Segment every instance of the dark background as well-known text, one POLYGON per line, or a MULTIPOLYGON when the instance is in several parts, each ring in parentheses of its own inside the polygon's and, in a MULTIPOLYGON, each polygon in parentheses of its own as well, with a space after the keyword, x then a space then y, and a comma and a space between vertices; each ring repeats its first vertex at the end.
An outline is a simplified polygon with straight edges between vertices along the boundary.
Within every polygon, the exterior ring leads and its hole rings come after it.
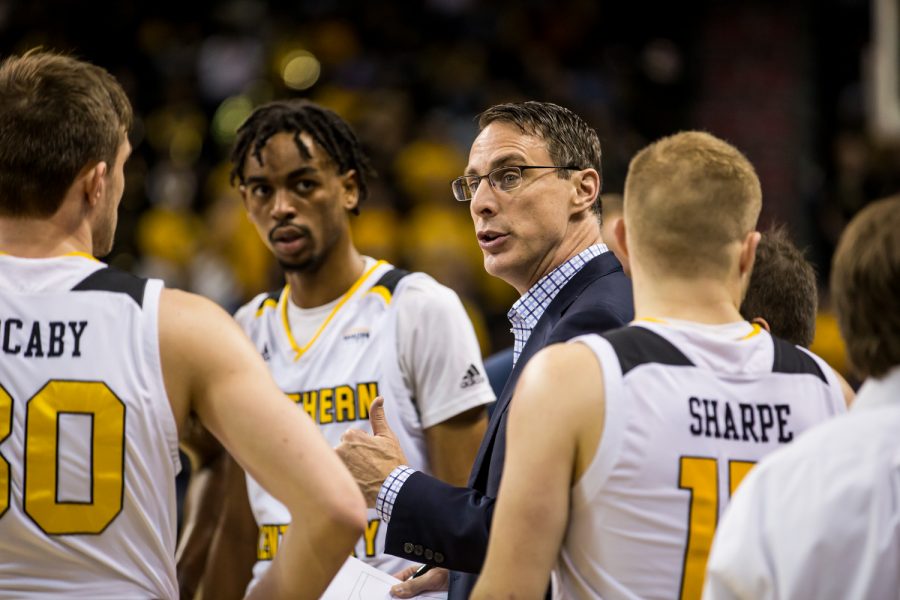
POLYGON ((405 266, 427 271, 462 294, 487 352, 511 343, 504 314, 515 297, 514 290, 484 274, 466 206, 453 201, 448 182, 464 168, 478 112, 494 103, 526 99, 550 100, 573 108, 598 130, 604 150, 604 193, 620 192, 629 158, 650 140, 685 128, 703 128, 738 145, 756 165, 765 191, 762 227, 782 221, 818 268, 824 301, 818 350, 842 369, 839 343, 827 310, 827 271, 835 242, 846 221, 867 202, 900 190, 900 145, 876 139, 867 127, 865 64, 871 43, 872 7, 864 0, 710 2, 429 0, 417 2, 258 1, 54 2, 0 0, 0 54, 20 53, 35 46, 66 51, 107 68, 123 82, 138 115, 112 263, 208 295, 230 309, 278 283, 280 276, 244 218, 240 201, 227 182, 227 153, 236 126, 253 106, 271 99, 303 95, 337 110, 355 126, 373 158, 379 176, 354 230, 361 249, 405 266), (293 66, 308 77, 303 90, 285 84, 284 65, 300 56, 293 66))

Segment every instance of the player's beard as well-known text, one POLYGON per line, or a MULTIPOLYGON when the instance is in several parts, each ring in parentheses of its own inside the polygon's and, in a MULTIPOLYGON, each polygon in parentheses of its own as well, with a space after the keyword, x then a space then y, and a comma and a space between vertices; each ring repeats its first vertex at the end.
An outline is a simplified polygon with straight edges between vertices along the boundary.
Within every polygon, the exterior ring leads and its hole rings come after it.
MULTIPOLYGON (((285 272, 316 272, 321 265, 327 252, 317 253, 313 250, 303 258, 294 260, 275 256, 277 262, 285 272)), ((310 247, 314 248, 315 244, 313 239, 311 230, 306 225, 289 225, 289 227, 298 231, 308 240, 310 247)), ((275 243, 274 237, 277 230, 286 226, 280 225, 273 229, 269 235, 270 243, 275 243)))

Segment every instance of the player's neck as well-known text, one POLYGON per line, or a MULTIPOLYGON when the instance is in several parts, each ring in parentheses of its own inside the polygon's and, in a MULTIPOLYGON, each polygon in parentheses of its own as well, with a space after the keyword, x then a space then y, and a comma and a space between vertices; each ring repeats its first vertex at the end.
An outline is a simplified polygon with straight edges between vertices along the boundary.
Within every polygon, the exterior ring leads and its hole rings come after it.
POLYGON ((49 218, 20 218, 0 217, 0 251, 15 256, 27 258, 44 258, 64 255, 75 252, 92 254, 92 238, 90 226, 85 220, 74 221, 65 214, 66 207, 62 207, 56 214, 49 218))
POLYGON ((720 280, 705 278, 643 278, 639 276, 634 279, 635 313, 636 319, 646 318, 683 320, 711 324, 722 324, 743 320, 738 309, 740 295, 720 280))
POLYGON ((312 308, 326 304, 338 298, 350 289, 363 273, 365 262, 362 256, 350 242, 336 247, 330 251, 323 261, 315 271, 292 271, 286 273, 286 280, 291 289, 291 301, 300 308, 312 308))

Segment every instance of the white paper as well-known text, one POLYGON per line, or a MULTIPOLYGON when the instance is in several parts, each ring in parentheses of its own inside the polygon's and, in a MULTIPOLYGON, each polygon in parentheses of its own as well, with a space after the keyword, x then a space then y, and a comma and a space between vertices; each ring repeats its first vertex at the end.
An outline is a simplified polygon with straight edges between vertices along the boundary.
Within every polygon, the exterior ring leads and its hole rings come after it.
MULTIPOLYGON (((400 580, 384 572, 378 570, 364 562, 351 556, 344 564, 322 596, 320 600, 391 600, 390 588, 400 582, 400 580)), ((446 599, 446 592, 430 592, 419 595, 415 598, 432 599, 446 599)))

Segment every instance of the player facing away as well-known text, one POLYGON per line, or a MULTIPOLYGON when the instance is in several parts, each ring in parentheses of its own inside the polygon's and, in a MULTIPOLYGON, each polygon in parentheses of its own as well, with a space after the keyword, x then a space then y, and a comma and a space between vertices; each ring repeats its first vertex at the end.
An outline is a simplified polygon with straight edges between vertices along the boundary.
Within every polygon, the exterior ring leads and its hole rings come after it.
MULTIPOLYGON (((252 223, 285 272, 286 285, 270 294, 261 294, 234 315, 256 346, 282 390, 296 403, 298 412, 308 412, 334 447, 348 428, 369 427, 369 408, 376 396, 384 396, 391 426, 410 460, 419 468, 458 485, 465 482, 486 425, 485 405, 493 401, 473 328, 456 294, 423 273, 409 273, 383 261, 361 255, 350 236, 350 220, 367 196, 368 162, 351 127, 335 113, 305 100, 277 101, 258 108, 240 128, 232 155, 233 173, 252 223)), ((264 574, 279 551, 279 538, 292 522, 290 513, 252 477, 247 477, 247 493, 258 530, 252 586, 264 574)), ((355 547, 355 556, 386 572, 396 573, 412 563, 384 553, 385 526, 371 509, 366 531, 355 547)))
POLYGON ((311 517, 283 540, 282 557, 255 591, 260 598, 318 598, 364 527, 364 504, 359 490, 309 418, 298 412, 278 389, 251 344, 224 311, 198 296, 166 289, 160 280, 140 279, 107 266, 96 259, 111 250, 124 183, 124 164, 131 150, 126 134, 132 119, 131 105, 119 84, 103 69, 66 56, 34 52, 9 58, 0 65, 0 336, 0 597, 178 598, 175 570, 175 476, 179 470, 178 437, 193 412, 236 458, 295 513, 311 517), (256 426, 265 427, 270 436, 260 437, 256 426))
POLYGON ((900 589, 900 506, 897 502, 900 473, 898 468, 900 417, 900 249, 900 195, 869 204, 853 218, 842 234, 831 267, 831 296, 855 374, 865 380, 848 414, 814 429, 795 443, 767 457, 747 478, 722 519, 711 551, 703 597, 708 600, 896 598, 900 589))
POLYGON ((738 311, 751 271, 759 235, 754 229, 761 206, 760 184, 752 166, 736 148, 706 133, 688 132, 662 139, 641 151, 631 162, 625 185, 624 222, 615 229, 620 248, 629 263, 634 285, 636 320, 629 326, 604 335, 591 335, 545 349, 527 366, 511 409, 507 463, 498 499, 485 567, 472 598, 541 598, 552 570, 557 574, 556 595, 562 598, 699 598, 714 527, 735 488, 757 460, 846 408, 840 381, 822 360, 742 319, 738 311))

